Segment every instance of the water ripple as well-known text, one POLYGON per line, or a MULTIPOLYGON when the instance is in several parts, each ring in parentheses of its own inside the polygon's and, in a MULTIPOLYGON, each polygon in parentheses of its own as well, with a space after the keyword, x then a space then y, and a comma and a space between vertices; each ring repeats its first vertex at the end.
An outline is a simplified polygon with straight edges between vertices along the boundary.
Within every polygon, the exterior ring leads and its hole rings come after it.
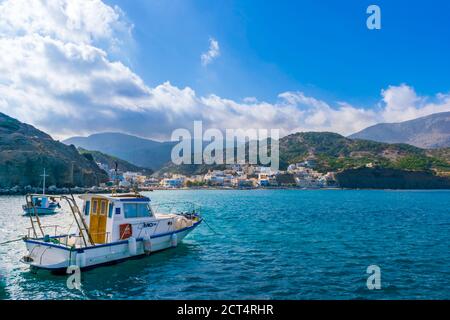
MULTIPOLYGON (((26 253, 21 242, 0 247, 0 299, 424 299, 450 299, 450 254, 448 247, 450 240, 450 195, 450 191, 424 192, 344 191, 257 190, 253 191, 160 191, 148 194, 153 200, 160 201, 176 199, 194 201, 201 204, 205 219, 217 234, 205 225, 201 225, 177 248, 154 254, 144 259, 128 261, 114 266, 98 268, 82 274, 82 290, 69 290, 66 286, 66 277, 50 275, 46 273, 32 273, 17 260, 26 253), (382 290, 372 292, 366 288, 367 267, 373 264, 379 265, 382 273, 382 290)), ((19 214, 23 197, 0 197, 0 242, 12 239, 24 234, 29 222, 19 214)), ((71 224, 69 215, 60 214, 44 218, 46 224, 71 224)))

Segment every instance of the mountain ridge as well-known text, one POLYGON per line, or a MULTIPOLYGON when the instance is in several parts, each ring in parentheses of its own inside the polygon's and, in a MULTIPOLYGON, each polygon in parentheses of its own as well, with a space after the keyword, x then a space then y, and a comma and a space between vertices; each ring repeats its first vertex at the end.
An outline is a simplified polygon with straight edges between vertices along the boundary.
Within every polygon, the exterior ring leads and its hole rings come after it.
POLYGON ((362 139, 390 143, 405 143, 427 149, 450 147, 450 112, 441 112, 407 121, 395 123, 380 123, 369 127, 347 137, 353 139, 362 139))
POLYGON ((74 137, 61 141, 68 145, 73 145, 88 150, 98 151, 124 160, 132 164, 137 166, 154 170, 158 169, 170 161, 170 157, 172 148, 175 143, 169 142, 160 142, 123 133, 115 132, 106 132, 102 133, 98 133, 85 137, 74 137))

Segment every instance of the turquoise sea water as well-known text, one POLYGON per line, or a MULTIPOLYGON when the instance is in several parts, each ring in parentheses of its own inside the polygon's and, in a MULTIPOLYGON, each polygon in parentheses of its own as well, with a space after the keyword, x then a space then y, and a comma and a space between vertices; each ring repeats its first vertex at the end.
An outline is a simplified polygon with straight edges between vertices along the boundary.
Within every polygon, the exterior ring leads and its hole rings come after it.
MULTIPOLYGON (((206 191, 159 191, 147 194, 155 201, 189 200, 200 204, 206 221, 216 232, 216 234, 204 223, 187 237, 181 246, 140 259, 82 272, 82 291, 66 289, 66 276, 55 276, 45 273, 33 274, 17 260, 25 254, 24 244, 19 242, 0 247, 0 298, 7 299, 424 299, 450 299, 450 191, 363 191, 321 190, 310 191, 292 190, 206 191), (381 290, 369 291, 366 286, 368 265, 378 265, 381 269, 381 290)), ((19 212, 24 197, 0 197, 0 242, 21 236, 30 223, 19 212)), ((46 224, 71 222, 68 213, 44 218, 46 224)))

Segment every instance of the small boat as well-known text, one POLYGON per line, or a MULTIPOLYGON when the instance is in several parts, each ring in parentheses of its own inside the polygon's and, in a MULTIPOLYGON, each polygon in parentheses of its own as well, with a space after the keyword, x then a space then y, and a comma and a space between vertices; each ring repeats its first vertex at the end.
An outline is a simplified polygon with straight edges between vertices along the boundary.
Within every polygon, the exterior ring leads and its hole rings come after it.
POLYGON ((46 181, 47 176, 44 168, 43 178, 43 184, 42 195, 32 195, 31 198, 27 197, 27 203, 22 206, 25 215, 35 214, 44 215, 49 215, 57 213, 61 207, 58 201, 57 202, 55 197, 45 195, 46 181))
POLYGON ((49 215, 57 213, 61 207, 59 203, 55 198, 44 195, 32 195, 31 202, 26 204, 22 206, 25 215, 35 214, 42 215, 49 215))
POLYGON ((38 215, 30 215, 31 226, 28 230, 28 236, 23 239, 29 253, 20 260, 36 269, 45 269, 54 272, 64 271, 70 266, 76 265, 82 269, 92 268, 150 254, 157 251, 175 247, 193 230, 201 223, 202 219, 195 208, 189 211, 181 211, 177 213, 160 213, 152 206, 149 198, 138 193, 130 194, 85 194, 78 197, 84 202, 80 211, 74 196, 58 196, 59 200, 64 200, 68 203, 75 221, 75 232, 60 233, 61 226, 42 226, 38 215))

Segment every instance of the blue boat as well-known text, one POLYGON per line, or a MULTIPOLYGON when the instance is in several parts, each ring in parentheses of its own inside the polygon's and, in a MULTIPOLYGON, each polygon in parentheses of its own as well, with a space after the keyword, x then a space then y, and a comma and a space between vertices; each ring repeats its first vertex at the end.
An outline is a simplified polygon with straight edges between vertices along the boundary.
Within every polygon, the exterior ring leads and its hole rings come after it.
POLYGON ((43 186, 42 195, 32 195, 31 197, 27 197, 27 203, 22 206, 25 215, 49 215, 57 213, 61 207, 58 201, 53 197, 45 195, 45 189, 46 177, 48 176, 44 168, 43 178, 43 186))
POLYGON ((32 195, 32 205, 23 205, 23 210, 25 215, 35 214, 40 215, 49 215, 57 213, 61 207, 59 203, 52 198, 45 195, 32 195))

